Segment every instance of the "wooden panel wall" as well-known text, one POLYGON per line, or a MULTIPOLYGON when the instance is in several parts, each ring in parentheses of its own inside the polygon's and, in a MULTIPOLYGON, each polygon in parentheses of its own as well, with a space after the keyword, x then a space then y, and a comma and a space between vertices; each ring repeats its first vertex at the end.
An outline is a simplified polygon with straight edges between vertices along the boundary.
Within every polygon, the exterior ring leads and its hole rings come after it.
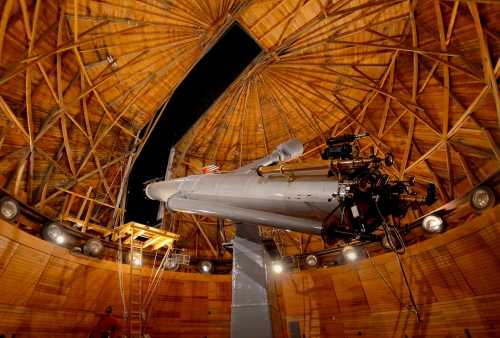
POLYGON ((373 263, 367 259, 354 264, 311 272, 303 272, 280 276, 279 299, 284 316, 283 327, 287 327, 289 321, 300 321, 302 333, 308 337, 468 337, 465 330, 473 337, 500 337, 500 252, 499 248, 500 232, 500 206, 466 224, 411 247, 404 256, 403 260, 408 272, 411 286, 421 311, 422 322, 418 323, 415 315, 406 309, 409 302, 408 293, 402 280, 397 262, 393 254, 385 254, 373 258, 373 263), (387 285, 381 277, 386 279, 387 285))
MULTIPOLYGON (((0 334, 14 334, 18 337, 87 337, 97 320, 107 305, 112 305, 117 316, 121 318, 123 313, 120 297, 117 268, 114 262, 98 261, 72 256, 66 249, 55 246, 40 239, 27 234, 0 220, 0 334)), ((231 292, 230 276, 208 276, 197 274, 173 273, 165 273, 152 307, 152 317, 148 324, 154 324, 149 331, 152 337, 229 337, 229 327, 231 292)), ((149 269, 143 268, 145 290, 148 285, 149 269)), ((124 275, 125 290, 128 290, 128 277, 124 275)))
MULTIPOLYGON (((382 255, 356 263, 339 267, 279 275, 277 279, 277 294, 282 328, 286 331, 290 321, 298 321, 305 337, 452 337, 467 337, 465 330, 473 337, 500 337, 500 248, 500 205, 468 223, 410 247, 404 258, 417 302, 422 312, 423 321, 418 323, 414 314, 407 310, 408 296, 393 254, 382 255), (380 275, 385 278, 391 289, 386 284, 380 275)), ((20 231, 10 225, 0 221, 0 334, 16 333, 16 337, 86 337, 105 307, 111 303, 119 317, 122 313, 115 263, 74 257, 65 250, 20 231)), ((152 309, 150 332, 152 337, 229 337, 231 290, 231 276, 206 276, 197 274, 167 273, 159 287, 152 309)), ((151 271, 144 269, 145 280, 151 271)))

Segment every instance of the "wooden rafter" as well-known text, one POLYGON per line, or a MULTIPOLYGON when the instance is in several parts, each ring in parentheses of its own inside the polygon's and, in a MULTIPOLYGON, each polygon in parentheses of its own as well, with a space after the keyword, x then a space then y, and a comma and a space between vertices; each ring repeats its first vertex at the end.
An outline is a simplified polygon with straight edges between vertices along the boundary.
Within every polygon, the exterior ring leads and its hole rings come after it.
POLYGON ((484 76, 490 84, 490 88, 494 99, 497 115, 497 122, 500 127, 500 95, 497 82, 497 77, 494 70, 489 50, 488 45, 479 14, 476 3, 468 2, 467 4, 472 15, 478 38, 480 48, 481 58, 483 66, 484 76))
POLYGON ((202 235, 210 249, 214 256, 217 257, 218 255, 217 251, 203 228, 197 219, 194 215, 191 215, 191 216, 199 231, 202 235))

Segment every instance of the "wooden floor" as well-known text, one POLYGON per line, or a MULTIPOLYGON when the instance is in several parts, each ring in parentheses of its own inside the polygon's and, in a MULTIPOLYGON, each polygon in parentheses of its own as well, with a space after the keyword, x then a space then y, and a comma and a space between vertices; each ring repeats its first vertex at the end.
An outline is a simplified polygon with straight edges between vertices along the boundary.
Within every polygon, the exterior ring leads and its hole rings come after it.
MULTIPOLYGON (((393 254, 376 256, 373 261, 380 275, 369 260, 345 266, 306 272, 280 275, 277 281, 282 327, 286 331, 289 321, 298 321, 306 337, 500 337, 500 213, 500 205, 492 210, 459 227, 409 248, 404 260, 408 267, 411 283, 424 320, 420 324, 416 322, 416 317, 400 304, 400 296, 404 305, 408 304, 408 298, 393 254), (395 294, 391 293, 380 274, 384 276, 395 294)), ((122 312, 119 294, 117 267, 113 262, 96 261, 72 256, 65 250, 20 231, 0 220, 0 334, 16 333, 16 337, 86 337, 99 315, 109 303, 119 317, 122 312)), ((149 331, 152 337, 229 337, 231 276, 207 276, 198 274, 168 273, 164 277, 153 306, 152 326, 149 331)), ((150 274, 149 269, 143 269, 145 280, 150 274)))

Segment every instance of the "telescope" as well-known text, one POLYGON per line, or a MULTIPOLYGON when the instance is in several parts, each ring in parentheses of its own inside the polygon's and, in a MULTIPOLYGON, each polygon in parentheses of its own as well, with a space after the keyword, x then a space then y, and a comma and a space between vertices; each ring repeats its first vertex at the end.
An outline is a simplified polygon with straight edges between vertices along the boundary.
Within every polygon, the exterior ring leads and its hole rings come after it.
POLYGON ((393 165, 393 155, 361 157, 356 142, 369 133, 355 135, 349 134, 329 139, 321 155, 322 159, 312 162, 295 162, 303 153, 303 144, 295 138, 278 146, 271 154, 231 172, 225 173, 210 173, 148 183, 144 191, 150 199, 162 201, 168 210, 231 220, 235 225, 236 233, 232 243, 233 253, 231 325, 231 338, 273 337, 272 312, 272 295, 267 292, 268 274, 272 262, 262 243, 258 227, 264 225, 297 232, 319 235, 328 244, 341 240, 346 243, 356 240, 367 242, 379 242, 397 252, 400 237, 396 227, 388 227, 386 220, 390 215, 396 222, 404 217, 408 209, 423 204, 432 204, 435 200, 435 187, 429 184, 426 197, 418 196, 410 190, 414 180, 403 181, 392 179, 384 172, 384 168, 393 165), (380 227, 387 231, 386 240, 378 231, 380 227))
POLYGON ((383 174, 383 168, 391 166, 393 162, 393 155, 360 157, 355 142, 360 138, 368 136, 367 132, 356 135, 348 134, 329 139, 322 154, 322 159, 314 162, 291 162, 303 155, 303 145, 298 139, 292 139, 280 145, 270 155, 227 173, 209 173, 149 183, 145 188, 145 193, 150 199, 164 202, 167 209, 171 211, 228 219, 236 223, 271 226, 283 229, 322 236, 323 240, 328 243, 341 239, 348 241, 355 240, 380 241, 381 237, 374 233, 387 216, 402 218, 410 207, 424 204, 431 205, 435 200, 435 188, 429 184, 426 197, 420 197, 411 192, 407 182, 391 180, 387 174, 383 174))

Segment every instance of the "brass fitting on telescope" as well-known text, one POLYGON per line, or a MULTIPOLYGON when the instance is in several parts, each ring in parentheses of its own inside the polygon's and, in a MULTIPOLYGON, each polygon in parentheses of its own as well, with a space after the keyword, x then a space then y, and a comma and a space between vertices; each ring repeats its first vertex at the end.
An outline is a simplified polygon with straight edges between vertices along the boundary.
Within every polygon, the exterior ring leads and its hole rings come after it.
MULTIPOLYGON (((324 170, 336 172, 344 170, 353 169, 373 165, 377 165, 383 160, 377 157, 372 157, 368 158, 363 158, 339 160, 325 160, 306 163, 283 163, 271 166, 262 166, 257 169, 257 173, 261 176, 275 174, 280 174, 285 176, 289 176, 294 173, 301 172, 306 172, 324 170)), ((392 165, 392 155, 388 154, 384 159, 384 163, 389 166, 392 165)))

